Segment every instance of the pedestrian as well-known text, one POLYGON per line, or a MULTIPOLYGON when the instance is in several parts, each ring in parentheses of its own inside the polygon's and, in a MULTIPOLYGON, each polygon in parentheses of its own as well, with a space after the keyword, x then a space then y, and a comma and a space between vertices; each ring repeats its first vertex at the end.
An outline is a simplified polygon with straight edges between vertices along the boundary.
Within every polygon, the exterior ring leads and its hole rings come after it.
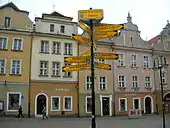
POLYGON ((20 104, 18 111, 18 118, 20 118, 20 117, 24 118, 22 111, 22 108, 20 104))
POLYGON ((44 104, 43 107, 42 114, 42 118, 43 120, 45 116, 48 120, 48 116, 46 114, 46 108, 44 104))

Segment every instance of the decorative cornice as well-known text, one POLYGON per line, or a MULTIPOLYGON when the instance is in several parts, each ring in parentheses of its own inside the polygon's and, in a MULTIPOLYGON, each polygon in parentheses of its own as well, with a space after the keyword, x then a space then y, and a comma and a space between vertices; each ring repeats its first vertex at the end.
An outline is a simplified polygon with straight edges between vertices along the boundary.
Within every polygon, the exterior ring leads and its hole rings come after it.
POLYGON ((77 81, 66 81, 52 80, 31 80, 31 82, 38 83, 55 83, 68 84, 77 84, 79 82, 77 81))
POLYGON ((29 82, 10 82, 6 81, 6 84, 4 81, 0 81, 0 85, 8 86, 9 85, 29 85, 29 82))

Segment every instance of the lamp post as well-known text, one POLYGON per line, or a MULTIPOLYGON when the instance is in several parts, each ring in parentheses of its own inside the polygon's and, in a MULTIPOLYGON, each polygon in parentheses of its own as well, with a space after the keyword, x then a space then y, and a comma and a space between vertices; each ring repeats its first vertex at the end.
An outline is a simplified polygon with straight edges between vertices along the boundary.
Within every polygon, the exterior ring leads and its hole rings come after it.
POLYGON ((162 111, 163 123, 163 128, 165 128, 165 107, 164 96, 164 92, 163 88, 164 84, 162 78, 162 70, 163 68, 167 68, 168 66, 168 64, 166 62, 166 58, 164 56, 160 55, 159 57, 154 58, 153 69, 157 69, 156 70, 158 69, 160 73, 159 72, 160 78, 161 92, 162 107, 162 111))

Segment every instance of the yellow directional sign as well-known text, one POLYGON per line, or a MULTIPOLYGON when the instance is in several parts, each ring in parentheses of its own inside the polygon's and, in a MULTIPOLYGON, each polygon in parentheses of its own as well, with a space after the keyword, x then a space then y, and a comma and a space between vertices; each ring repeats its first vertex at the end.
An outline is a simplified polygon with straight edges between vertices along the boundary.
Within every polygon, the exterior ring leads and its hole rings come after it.
POLYGON ((124 25, 122 24, 110 24, 100 23, 96 23, 94 26, 95 32, 101 32, 114 31, 119 30, 124 28, 124 25))
POLYGON ((109 60, 118 59, 118 54, 110 53, 102 53, 96 52, 94 56, 95 58, 100 59, 108 59, 109 60))
POLYGON ((87 61, 87 57, 81 56, 76 57, 78 56, 76 56, 72 56, 74 57, 66 57, 65 56, 64 61, 71 63, 86 63, 87 61))
POLYGON ((73 33, 72 37, 73 39, 81 43, 87 44, 91 41, 90 40, 84 37, 78 35, 74 35, 73 33))
POLYGON ((90 33, 90 28, 85 24, 81 22, 78 22, 80 28, 84 30, 88 33, 90 33))
POLYGON ((103 10, 101 9, 94 9, 92 10, 79 10, 78 13, 78 21, 92 20, 96 20, 99 19, 99 20, 103 19, 103 10))
POLYGON ((98 68, 106 70, 111 70, 111 65, 107 64, 99 63, 100 62, 95 62, 94 64, 95 68, 98 68))
POLYGON ((106 38, 112 37, 118 34, 118 32, 97 32, 99 33, 95 33, 94 38, 96 40, 98 40, 106 38))
POLYGON ((89 57, 91 55, 91 51, 90 50, 86 52, 81 55, 81 56, 85 57, 89 57))
POLYGON ((85 64, 77 65, 65 66, 61 69, 65 72, 75 71, 82 70, 89 70, 90 68, 89 69, 89 64, 87 63, 85 64))

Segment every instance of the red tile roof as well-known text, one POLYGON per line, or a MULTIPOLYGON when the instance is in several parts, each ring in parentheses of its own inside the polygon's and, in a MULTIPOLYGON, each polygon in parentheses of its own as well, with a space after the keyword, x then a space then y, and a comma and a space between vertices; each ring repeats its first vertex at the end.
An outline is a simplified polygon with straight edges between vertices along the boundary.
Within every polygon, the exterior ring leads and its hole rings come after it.
POLYGON ((160 35, 157 35, 157 36, 149 40, 149 44, 152 45, 156 44, 157 43, 158 43, 159 38, 160 40, 160 35))

